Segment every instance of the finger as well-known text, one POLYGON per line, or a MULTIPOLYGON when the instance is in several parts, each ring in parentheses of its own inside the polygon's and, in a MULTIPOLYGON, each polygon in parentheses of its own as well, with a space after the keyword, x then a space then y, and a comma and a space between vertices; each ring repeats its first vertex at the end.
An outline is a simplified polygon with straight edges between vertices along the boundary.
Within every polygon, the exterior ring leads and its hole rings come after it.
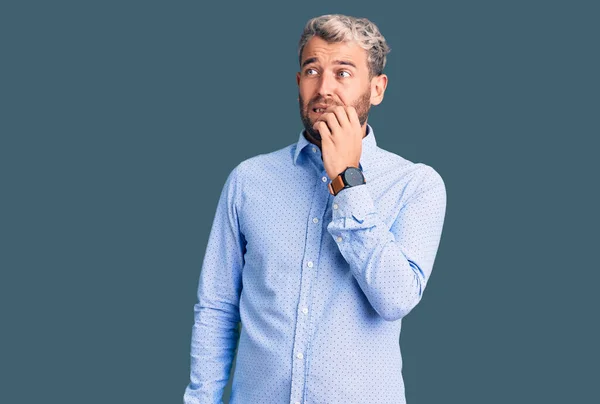
POLYGON ((317 119, 320 121, 325 121, 332 135, 333 136, 341 130, 341 128, 340 123, 339 123, 335 113, 331 112, 325 112, 317 119))
POLYGON ((328 143, 326 144, 334 143, 333 140, 331 133, 326 123, 322 121, 317 121, 313 126, 314 129, 318 131, 321 137, 322 144, 328 143))
POLYGON ((347 112, 350 120, 351 125, 357 127, 361 127, 360 122, 356 109, 352 106, 351 106, 347 108, 347 112))
POLYGON ((346 111, 346 107, 342 106, 335 106, 332 108, 332 112, 335 113, 337 119, 341 127, 346 128, 350 126, 350 121, 348 115, 346 111))

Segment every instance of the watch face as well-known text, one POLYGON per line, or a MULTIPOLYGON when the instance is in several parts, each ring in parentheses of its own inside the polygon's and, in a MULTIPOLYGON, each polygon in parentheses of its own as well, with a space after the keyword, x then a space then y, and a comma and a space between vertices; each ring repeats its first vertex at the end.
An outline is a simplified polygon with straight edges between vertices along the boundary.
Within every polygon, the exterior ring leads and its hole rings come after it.
POLYGON ((354 186, 359 185, 364 183, 364 178, 362 173, 360 169, 354 167, 350 167, 345 170, 344 177, 345 183, 346 183, 350 186, 354 186))

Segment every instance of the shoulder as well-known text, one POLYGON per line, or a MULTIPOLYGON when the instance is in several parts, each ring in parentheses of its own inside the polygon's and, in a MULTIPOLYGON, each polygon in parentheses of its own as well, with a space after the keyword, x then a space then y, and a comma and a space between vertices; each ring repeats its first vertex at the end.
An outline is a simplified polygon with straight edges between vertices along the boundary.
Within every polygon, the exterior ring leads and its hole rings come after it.
POLYGON ((446 188, 444 180, 438 171, 428 164, 422 163, 414 163, 415 177, 416 184, 414 197, 420 195, 427 195, 441 201, 445 204, 446 198, 446 188))
POLYGON ((250 189, 253 185, 260 185, 256 182, 270 181, 271 177, 285 172, 292 164, 293 148, 296 145, 292 144, 274 151, 260 154, 244 159, 231 169, 227 176, 226 185, 231 189, 236 189, 237 193, 243 193, 250 183, 250 189))
POLYGON ((436 178, 437 180, 441 180, 441 175, 432 166, 422 162, 414 162, 400 155, 382 148, 378 147, 374 155, 377 162, 385 168, 400 169, 407 172, 414 173, 416 177, 425 178, 425 177, 436 178))
POLYGON ((422 191, 428 188, 435 187, 441 189, 445 192, 445 184, 441 174, 434 168, 430 165, 422 162, 415 162, 390 151, 378 147, 375 154, 375 160, 379 169, 383 172, 394 173, 401 178, 403 183, 409 183, 415 192, 422 191))
POLYGON ((415 163, 397 154, 387 150, 380 147, 377 147, 374 154, 374 159, 379 163, 384 166, 396 168, 406 169, 411 167, 417 163, 415 163))
POLYGON ((296 144, 292 144, 270 152, 259 154, 248 158, 242 161, 233 169, 239 177, 248 179, 259 175, 263 175, 281 170, 283 166, 289 166, 292 162, 293 152, 296 144))

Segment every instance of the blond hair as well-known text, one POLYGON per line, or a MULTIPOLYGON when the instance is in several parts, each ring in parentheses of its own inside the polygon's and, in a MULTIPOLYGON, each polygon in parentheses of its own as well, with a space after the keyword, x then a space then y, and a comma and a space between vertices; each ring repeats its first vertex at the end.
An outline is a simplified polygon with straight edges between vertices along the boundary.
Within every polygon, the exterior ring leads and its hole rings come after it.
POLYGON ((317 36, 330 43, 354 41, 367 52, 367 62, 369 69, 370 78, 382 74, 387 60, 386 56, 391 50, 383 36, 376 25, 366 18, 359 18, 337 14, 324 15, 310 19, 307 23, 301 36, 298 47, 298 51, 299 63, 302 64, 302 53, 306 44, 312 37, 317 36))

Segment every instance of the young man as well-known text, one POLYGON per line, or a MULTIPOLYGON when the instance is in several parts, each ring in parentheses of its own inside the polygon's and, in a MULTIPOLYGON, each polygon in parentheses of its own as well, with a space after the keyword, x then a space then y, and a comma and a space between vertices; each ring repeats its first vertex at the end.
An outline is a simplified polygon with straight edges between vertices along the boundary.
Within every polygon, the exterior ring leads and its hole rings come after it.
POLYGON ((299 44, 300 70, 297 74, 300 114, 304 127, 297 142, 282 149, 245 160, 232 170, 222 190, 200 275, 191 346, 191 380, 184 393, 184 403, 221 403, 223 390, 227 383, 238 338, 239 343, 230 403, 365 403, 405 403, 405 396, 399 340, 402 319, 418 304, 431 274, 442 231, 446 205, 446 192, 443 180, 433 168, 422 163, 414 163, 377 146, 373 129, 367 122, 370 106, 382 103, 388 78, 383 72, 389 48, 376 26, 368 20, 339 15, 325 15, 308 21, 299 44), (241 320, 241 335, 236 327, 241 320))

